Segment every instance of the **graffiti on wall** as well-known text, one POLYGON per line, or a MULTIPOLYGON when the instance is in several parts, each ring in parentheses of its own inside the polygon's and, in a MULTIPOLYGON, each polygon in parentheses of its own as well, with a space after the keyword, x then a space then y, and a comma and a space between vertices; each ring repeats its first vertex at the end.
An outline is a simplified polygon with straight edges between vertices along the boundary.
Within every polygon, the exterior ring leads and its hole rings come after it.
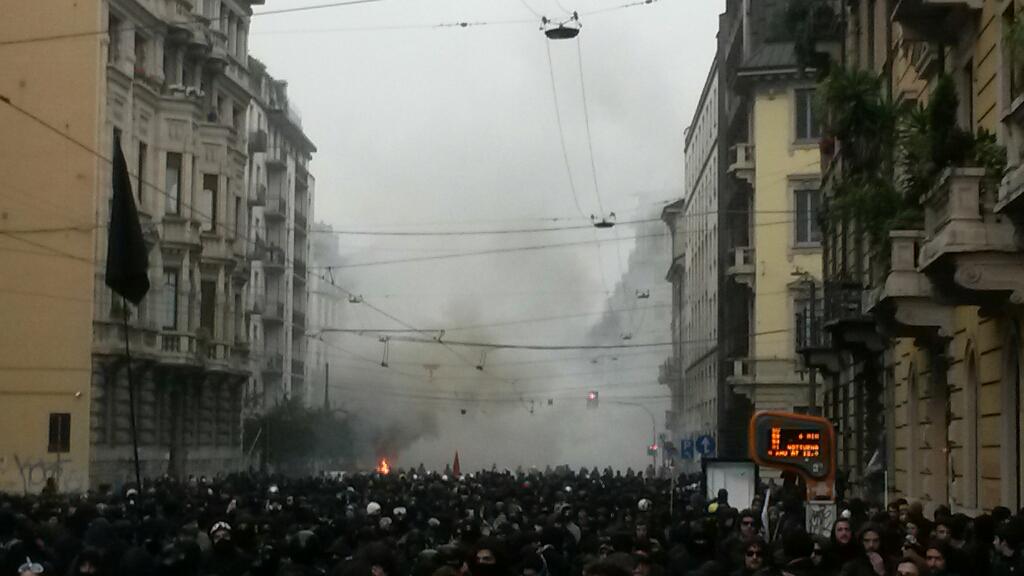
POLYGON ((20 490, 24 493, 37 493, 45 487, 49 478, 53 478, 59 490, 63 492, 79 492, 85 488, 84 481, 71 462, 65 455, 59 453, 50 458, 37 458, 23 457, 16 453, 9 456, 0 456, 0 490, 20 490))

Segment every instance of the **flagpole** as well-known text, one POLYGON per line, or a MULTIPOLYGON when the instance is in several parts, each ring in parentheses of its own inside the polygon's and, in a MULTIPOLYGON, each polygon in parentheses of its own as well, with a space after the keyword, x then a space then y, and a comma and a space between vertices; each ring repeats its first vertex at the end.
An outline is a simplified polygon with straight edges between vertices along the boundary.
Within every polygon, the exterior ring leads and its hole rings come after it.
POLYGON ((136 419, 135 387, 132 370, 132 361, 130 347, 129 321, 128 323, 129 310, 127 300, 122 296, 124 334, 125 352, 127 359, 127 373, 129 397, 130 409, 130 430, 133 448, 133 453, 134 469, 137 488, 141 492, 142 488, 136 419))

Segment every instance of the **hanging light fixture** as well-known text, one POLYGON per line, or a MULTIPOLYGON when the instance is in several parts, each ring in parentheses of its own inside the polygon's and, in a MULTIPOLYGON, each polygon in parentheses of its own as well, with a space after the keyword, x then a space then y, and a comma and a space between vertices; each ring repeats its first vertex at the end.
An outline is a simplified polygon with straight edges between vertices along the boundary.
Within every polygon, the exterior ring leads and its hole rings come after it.
POLYGON ((574 11, 571 17, 563 21, 559 22, 550 19, 546 17, 542 17, 542 24, 541 29, 549 40, 564 40, 576 38, 581 30, 581 26, 578 13, 574 11))

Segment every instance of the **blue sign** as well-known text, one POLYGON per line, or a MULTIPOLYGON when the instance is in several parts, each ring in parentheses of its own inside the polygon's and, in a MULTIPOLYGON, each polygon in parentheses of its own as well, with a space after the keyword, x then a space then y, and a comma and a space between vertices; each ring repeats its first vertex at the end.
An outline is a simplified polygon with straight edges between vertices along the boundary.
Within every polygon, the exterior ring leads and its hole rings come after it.
POLYGON ((692 439, 682 439, 680 443, 680 458, 684 460, 692 460, 694 457, 694 443, 692 439))
POLYGON ((716 447, 715 440, 709 435, 701 435, 696 441, 696 451, 703 456, 712 456, 715 452, 716 447))

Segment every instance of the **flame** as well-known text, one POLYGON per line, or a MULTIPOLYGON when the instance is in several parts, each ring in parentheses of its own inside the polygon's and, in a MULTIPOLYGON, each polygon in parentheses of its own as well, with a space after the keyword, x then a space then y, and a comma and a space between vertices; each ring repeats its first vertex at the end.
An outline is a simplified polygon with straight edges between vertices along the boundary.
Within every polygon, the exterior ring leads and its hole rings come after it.
POLYGON ((390 474, 391 468, 386 458, 382 458, 379 463, 377 467, 376 471, 381 474, 386 475, 390 474))

